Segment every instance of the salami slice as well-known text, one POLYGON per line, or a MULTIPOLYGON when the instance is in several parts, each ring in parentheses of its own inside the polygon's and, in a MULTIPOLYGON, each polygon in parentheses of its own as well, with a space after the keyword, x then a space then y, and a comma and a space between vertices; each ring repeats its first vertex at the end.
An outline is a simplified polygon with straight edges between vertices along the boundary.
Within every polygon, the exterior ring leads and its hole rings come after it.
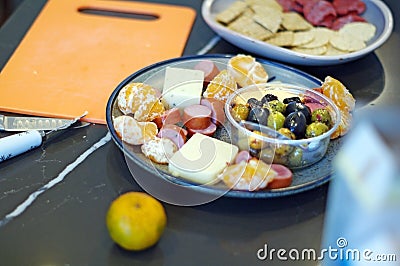
POLYGON ((298 3, 297 0, 277 0, 277 1, 282 7, 284 12, 286 12, 295 11, 301 13, 303 12, 302 4, 298 3))
POLYGON ((306 2, 304 6, 303 7, 303 11, 305 19, 315 26, 324 26, 331 25, 333 21, 336 17, 337 16, 336 11, 332 4, 330 2, 323 0, 324 1, 319 1, 315 2, 311 1, 310 2, 306 2))
POLYGON ((354 0, 350 1, 346 0, 334 0, 333 3, 332 3, 338 15, 342 16, 346 15, 351 12, 356 12, 357 14, 361 14, 365 11, 366 7, 365 3, 363 1, 359 0, 354 0))
POLYGON ((356 14, 352 13, 348 14, 348 15, 337 18, 333 23, 331 27, 332 30, 338 30, 344 26, 346 24, 353 22, 366 22, 366 20, 362 17, 356 14))

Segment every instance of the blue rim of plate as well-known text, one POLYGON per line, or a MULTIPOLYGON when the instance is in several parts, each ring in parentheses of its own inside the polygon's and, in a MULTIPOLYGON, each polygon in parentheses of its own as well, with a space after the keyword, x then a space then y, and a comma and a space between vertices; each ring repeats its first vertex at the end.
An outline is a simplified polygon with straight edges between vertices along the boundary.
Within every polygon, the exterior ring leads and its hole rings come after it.
MULTIPOLYGON (((123 153, 138 166, 150 173, 158 176, 179 185, 188 186, 195 191, 215 195, 221 195, 221 189, 210 186, 200 186, 162 171, 156 172, 149 168, 148 165, 139 158, 128 152, 124 149, 122 141, 118 136, 113 126, 112 115, 113 106, 119 92, 124 86, 128 84, 141 75, 151 70, 172 64, 192 60, 221 59, 228 59, 236 55, 226 54, 207 54, 205 55, 194 55, 184 56, 177 58, 170 59, 153 64, 139 70, 130 75, 121 82, 113 91, 108 100, 106 108, 106 124, 114 142, 123 153)), ((291 195, 310 190, 320 186, 328 182, 332 178, 332 173, 331 173, 308 182, 280 189, 264 190, 256 191, 256 192, 232 190, 227 191, 223 196, 225 197, 242 198, 273 198, 291 195)), ((289 71, 303 77, 318 86, 322 84, 321 80, 307 73, 292 67, 283 64, 268 60, 256 58, 257 61, 264 65, 269 65, 289 71)))

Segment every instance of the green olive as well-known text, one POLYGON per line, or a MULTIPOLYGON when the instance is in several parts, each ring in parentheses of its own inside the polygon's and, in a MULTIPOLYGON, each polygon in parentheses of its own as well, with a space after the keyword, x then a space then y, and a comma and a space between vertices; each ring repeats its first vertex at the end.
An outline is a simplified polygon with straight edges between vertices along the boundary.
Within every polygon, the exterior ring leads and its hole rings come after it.
POLYGON ((282 156, 275 154, 273 158, 273 163, 278 164, 286 165, 288 161, 287 162, 288 157, 286 156, 282 156))
POLYGON ((287 156, 292 150, 292 146, 291 146, 287 144, 277 144, 275 150, 275 154, 279 156, 287 156))
POLYGON ((289 154, 288 159, 288 166, 291 167, 298 167, 302 165, 303 154, 303 150, 301 148, 297 147, 289 154))
POLYGON ((290 139, 295 140, 296 138, 295 134, 292 132, 287 128, 286 128, 283 127, 279 129, 278 132, 283 135, 289 138, 290 139))
POLYGON ((268 146, 262 149, 259 154, 259 159, 265 161, 263 162, 269 163, 269 164, 273 162, 274 158, 275 152, 273 148, 268 146))
POLYGON ((282 113, 284 113, 286 108, 286 105, 282 102, 278 100, 273 100, 268 102, 269 108, 270 110, 274 112, 274 111, 282 113))
POLYGON ((307 126, 305 136, 307 137, 305 138, 310 138, 315 137, 321 135, 329 130, 328 126, 325 124, 321 122, 314 122, 307 126))
POLYGON ((246 106, 248 105, 240 104, 236 104, 232 109, 231 113, 233 118, 237 121, 246 120, 249 113, 249 108, 246 106))
MULTIPOLYGON (((255 136, 250 136, 249 139, 249 146, 254 149, 258 149, 257 150, 261 149, 263 145, 263 141, 255 136)), ((254 131, 252 132, 258 135, 263 136, 264 134, 262 132, 258 131, 254 131)))
POLYGON ((312 122, 320 122, 325 124, 329 127, 331 127, 332 123, 332 119, 330 114, 328 110, 326 109, 324 109, 320 108, 322 109, 317 109, 312 112, 311 119, 312 122))
POLYGON ((273 112, 268 116, 267 125, 267 126, 276 130, 278 130, 283 127, 284 121, 285 121, 285 117, 282 113, 278 112, 273 112))

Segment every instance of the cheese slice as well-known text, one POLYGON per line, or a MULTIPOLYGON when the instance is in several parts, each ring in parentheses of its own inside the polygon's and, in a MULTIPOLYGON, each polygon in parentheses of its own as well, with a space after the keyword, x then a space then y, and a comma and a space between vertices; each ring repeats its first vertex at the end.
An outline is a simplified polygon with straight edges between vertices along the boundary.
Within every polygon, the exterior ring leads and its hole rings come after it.
POLYGON ((169 170, 173 175, 178 176, 193 182, 200 184, 212 184, 220 181, 217 177, 225 168, 229 164, 233 162, 238 152, 238 147, 229 143, 198 133, 196 133, 173 155, 169 162, 169 170))
POLYGON ((167 104, 169 108, 177 107, 182 111, 184 107, 196 104, 200 104, 203 86, 204 78, 204 72, 200 70, 187 69, 179 68, 167 67, 165 71, 164 85, 162 94, 163 102, 167 104))

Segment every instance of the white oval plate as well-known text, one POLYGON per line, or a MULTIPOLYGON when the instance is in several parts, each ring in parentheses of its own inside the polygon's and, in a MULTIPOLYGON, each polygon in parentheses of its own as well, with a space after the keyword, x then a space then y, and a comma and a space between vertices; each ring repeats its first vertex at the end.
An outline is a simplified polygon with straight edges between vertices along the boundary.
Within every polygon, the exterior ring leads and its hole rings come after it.
POLYGON ((389 37, 393 29, 393 17, 391 11, 383 1, 377 0, 363 0, 366 5, 366 10, 362 15, 366 20, 376 26, 376 33, 373 39, 369 41, 364 49, 343 55, 327 56, 308 55, 272 45, 243 35, 233 31, 216 22, 215 18, 218 13, 225 9, 231 4, 238 0, 204 0, 202 7, 202 16, 206 23, 219 35, 227 41, 240 48, 257 55, 284 62, 301 65, 312 65, 316 66, 341 64, 358 59, 372 52, 383 44, 389 37))

